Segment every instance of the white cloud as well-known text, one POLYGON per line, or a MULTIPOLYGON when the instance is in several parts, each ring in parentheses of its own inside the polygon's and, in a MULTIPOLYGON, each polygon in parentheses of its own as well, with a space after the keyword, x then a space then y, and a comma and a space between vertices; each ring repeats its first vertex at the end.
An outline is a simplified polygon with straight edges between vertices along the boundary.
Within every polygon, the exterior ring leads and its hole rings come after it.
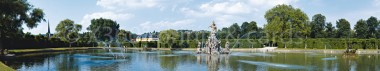
POLYGON ((223 15, 227 14, 231 15, 236 14, 244 14, 253 13, 259 11, 263 11, 272 7, 279 4, 289 4, 297 2, 299 0, 234 0, 230 1, 224 1, 220 2, 216 1, 212 1, 208 3, 203 3, 205 4, 200 5, 198 9, 183 8, 180 10, 186 14, 194 15, 195 16, 208 16, 223 15))
MULTIPOLYGON (((119 21, 125 21, 135 16, 133 14, 125 13, 117 13, 109 11, 107 12, 98 12, 90 14, 87 14, 85 15, 80 23, 80 25, 81 23, 83 27, 87 27, 92 23, 90 22, 92 19, 99 18, 105 18, 114 20, 118 22, 119 21)), ((81 29, 84 30, 86 30, 86 28, 81 29)))
POLYGON ((203 18, 214 19, 215 21, 220 23, 222 27, 226 27, 229 26, 234 23, 240 23, 246 21, 253 21, 263 20, 263 19, 262 15, 269 9, 279 4, 290 4, 298 2, 298 0, 230 0, 226 1, 222 0, 213 0, 213 1, 202 4, 195 8, 184 7, 179 10, 186 15, 186 16, 196 18, 194 19, 203 18))
POLYGON ((375 6, 379 6, 380 4, 380 0, 374 0, 374 4, 375 6))
POLYGON ((215 19, 217 25, 218 23, 218 27, 228 27, 232 25, 234 23, 238 23, 235 21, 243 19, 242 18, 237 16, 231 15, 220 15, 222 16, 217 16, 215 19))
POLYGON ((215 4, 209 3, 203 4, 200 6, 200 10, 204 11, 207 14, 220 14, 218 13, 227 14, 235 14, 248 13, 250 12, 250 8, 243 3, 239 2, 234 3, 230 2, 224 2, 220 3, 213 3, 215 4))
POLYGON ((288 4, 296 2, 298 2, 298 0, 250 0, 248 1, 250 5, 257 6, 274 6, 280 4, 288 4))
POLYGON ((98 0, 97 3, 97 5, 104 7, 108 9, 116 9, 131 8, 148 8, 153 7, 157 5, 158 5, 157 0, 98 0))
POLYGON ((163 21, 152 23, 154 22, 147 21, 139 25, 139 27, 141 27, 140 29, 145 32, 153 31, 154 30, 159 31, 157 30, 170 29, 188 29, 195 28, 190 26, 192 26, 191 24, 195 22, 195 20, 189 19, 183 19, 185 20, 171 21, 163 21))

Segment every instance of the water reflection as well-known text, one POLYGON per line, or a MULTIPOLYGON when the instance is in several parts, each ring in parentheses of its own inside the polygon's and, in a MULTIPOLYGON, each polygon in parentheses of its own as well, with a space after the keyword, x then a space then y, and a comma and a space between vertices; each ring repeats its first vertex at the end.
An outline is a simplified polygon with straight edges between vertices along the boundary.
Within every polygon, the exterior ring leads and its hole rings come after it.
POLYGON ((197 63, 200 64, 206 64, 207 66, 207 70, 210 71, 216 71, 220 70, 220 66, 221 67, 225 69, 229 70, 229 55, 213 55, 205 54, 201 54, 196 56, 197 58, 197 63))
POLYGON ((229 55, 218 55, 196 54, 192 51, 149 51, 127 50, 115 50, 111 53, 108 49, 103 49, 99 50, 90 50, 66 52, 54 53, 49 53, 37 55, 17 57, 15 58, 10 58, 2 60, 5 64, 20 71, 255 71, 253 70, 262 71, 292 71, 296 70, 321 71, 379 71, 380 67, 379 54, 374 54, 358 55, 354 57, 343 57, 343 55, 337 54, 306 53, 267 53, 245 52, 234 52, 229 55))
POLYGON ((267 67, 284 68, 282 69, 306 69, 308 68, 303 66, 297 65, 280 64, 272 63, 264 62, 250 61, 246 60, 238 60, 241 62, 250 64, 258 66, 267 67))

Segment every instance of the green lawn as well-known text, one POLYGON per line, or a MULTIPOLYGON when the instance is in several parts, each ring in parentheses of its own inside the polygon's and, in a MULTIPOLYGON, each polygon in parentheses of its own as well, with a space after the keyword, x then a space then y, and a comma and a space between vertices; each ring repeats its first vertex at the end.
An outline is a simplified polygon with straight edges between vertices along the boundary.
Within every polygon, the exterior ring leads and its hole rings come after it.
POLYGON ((15 70, 7 66, 1 62, 0 63, 0 71, 15 71, 15 70))

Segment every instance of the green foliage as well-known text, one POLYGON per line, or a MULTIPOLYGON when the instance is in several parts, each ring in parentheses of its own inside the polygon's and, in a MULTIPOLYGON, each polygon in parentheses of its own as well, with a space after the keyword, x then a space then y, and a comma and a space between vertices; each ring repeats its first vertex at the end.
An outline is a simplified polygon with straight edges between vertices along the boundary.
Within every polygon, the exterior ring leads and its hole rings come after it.
POLYGON ((369 36, 368 32, 369 32, 368 29, 367 22, 366 24, 365 20, 362 19, 358 21, 354 28, 356 30, 355 33, 355 37, 358 38, 368 38, 369 37, 368 34, 369 36))
POLYGON ((57 26, 55 30, 58 32, 53 36, 59 38, 63 41, 68 42, 77 42, 77 41, 80 37, 78 32, 82 29, 82 26, 79 24, 74 24, 74 21, 73 21, 69 19, 64 19, 66 20, 61 21, 57 26))
MULTIPOLYGON (((36 24, 44 20, 44 15, 45 15, 42 9, 36 8, 35 8, 25 0, 2 0, 0 3, 0 14, 3 16, 0 16, 0 28, 3 34, 4 33, 8 33, 14 32, 21 29, 18 28, 21 27, 24 22, 28 28, 34 28, 39 24, 36 24)), ((3 37, 2 35, 1 37, 3 37)))
POLYGON ((159 37, 159 42, 161 43, 168 44, 171 49, 173 45, 178 38, 179 40, 179 34, 177 33, 178 32, 172 29, 168 29, 170 30, 164 30, 160 32, 159 37))
POLYGON ((329 22, 328 24, 327 22, 325 33, 326 33, 325 38, 334 38, 336 35, 335 36, 336 30, 334 26, 333 26, 331 22, 329 22))
POLYGON ((241 31, 240 26, 236 23, 235 23, 229 27, 229 34, 231 34, 231 36, 226 36, 230 38, 235 38, 236 39, 237 37, 238 39, 241 34, 241 31))
POLYGON ((264 27, 266 33, 267 33, 266 35, 270 40, 275 42, 279 40, 279 38, 296 38, 306 36, 309 34, 309 28, 307 25, 308 18, 306 14, 299 9, 298 8, 294 8, 290 5, 278 5, 273 8, 267 11, 265 15, 265 17, 268 23, 264 27))
POLYGON ((380 37, 380 28, 379 26, 376 34, 376 38, 379 39, 380 37))
POLYGON ((312 21, 310 25, 311 26, 311 30, 310 37, 313 38, 323 38, 325 34, 324 30, 325 28, 325 19, 326 17, 320 14, 317 14, 312 17, 312 21))
POLYGON ((93 19, 91 20, 91 24, 87 29, 91 31, 95 36, 98 41, 106 42, 111 43, 113 43, 115 40, 115 38, 118 32, 116 31, 118 31, 120 26, 114 21, 110 19, 98 18, 100 19, 93 19))
POLYGON ((23 30, 22 25, 25 24, 29 28, 35 28, 40 22, 45 21, 44 19, 44 15, 45 15, 42 9, 37 8, 33 8, 33 6, 26 1, 28 0, 1 0, 0 3, 0 51, 2 56, 4 53, 3 49, 10 48, 7 43, 12 42, 7 39, 20 39, 23 33, 22 30, 23 30))
POLYGON ((350 23, 345 19, 340 19, 336 22, 337 24, 336 28, 337 26, 337 38, 345 38, 349 37, 351 33, 350 32, 351 28, 350 27, 350 23))
POLYGON ((121 30, 119 30, 118 35, 117 34, 118 40, 117 38, 118 42, 129 42, 132 38, 131 34, 132 35, 133 34, 129 31, 121 30))
POLYGON ((377 33, 376 29, 378 30, 380 30, 376 28, 378 28, 379 24, 379 22, 376 17, 370 16, 372 17, 368 18, 368 20, 366 22, 368 26, 368 33, 367 33, 369 38, 375 38, 376 36, 376 31, 377 33))
POLYGON ((241 34, 241 38, 257 38, 258 33, 258 29, 257 24, 255 21, 253 21, 249 23, 248 22, 244 22, 241 26, 241 31, 242 29, 241 34))
POLYGON ((80 34, 80 37, 77 42, 86 43, 88 43, 92 45, 92 47, 95 47, 97 41, 96 40, 94 35, 90 32, 85 32, 82 34, 80 34))
POLYGON ((379 39, 353 39, 347 40, 349 39, 330 38, 320 38, 316 39, 285 39, 288 40, 292 40, 292 42, 279 42, 278 47, 281 48, 285 48, 285 43, 288 49, 289 48, 305 48, 305 44, 307 45, 307 49, 341 49, 345 49, 349 46, 347 45, 350 44, 352 45, 354 49, 376 49, 377 46, 380 45, 379 43, 379 39))

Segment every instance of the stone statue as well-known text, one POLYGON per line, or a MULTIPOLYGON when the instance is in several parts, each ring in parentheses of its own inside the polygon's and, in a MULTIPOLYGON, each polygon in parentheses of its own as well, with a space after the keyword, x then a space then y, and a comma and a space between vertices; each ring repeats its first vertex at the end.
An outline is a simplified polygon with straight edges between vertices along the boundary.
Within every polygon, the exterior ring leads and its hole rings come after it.
POLYGON ((215 22, 213 21, 212 25, 210 27, 212 30, 212 32, 210 33, 215 34, 217 32, 217 28, 215 22))
POLYGON ((227 51, 229 51, 229 41, 227 41, 225 45, 226 52, 227 51))
MULTIPOLYGON (((201 54, 203 51, 203 53, 212 54, 228 54, 229 52, 229 48, 228 51, 225 51, 225 49, 222 49, 221 45, 221 41, 216 38, 216 36, 217 28, 215 23, 214 21, 210 27, 212 30, 209 36, 208 35, 208 40, 207 40, 204 48, 202 49, 204 50, 200 50, 201 54)), ((199 46, 200 42, 199 44, 198 42, 198 48, 199 46)))

